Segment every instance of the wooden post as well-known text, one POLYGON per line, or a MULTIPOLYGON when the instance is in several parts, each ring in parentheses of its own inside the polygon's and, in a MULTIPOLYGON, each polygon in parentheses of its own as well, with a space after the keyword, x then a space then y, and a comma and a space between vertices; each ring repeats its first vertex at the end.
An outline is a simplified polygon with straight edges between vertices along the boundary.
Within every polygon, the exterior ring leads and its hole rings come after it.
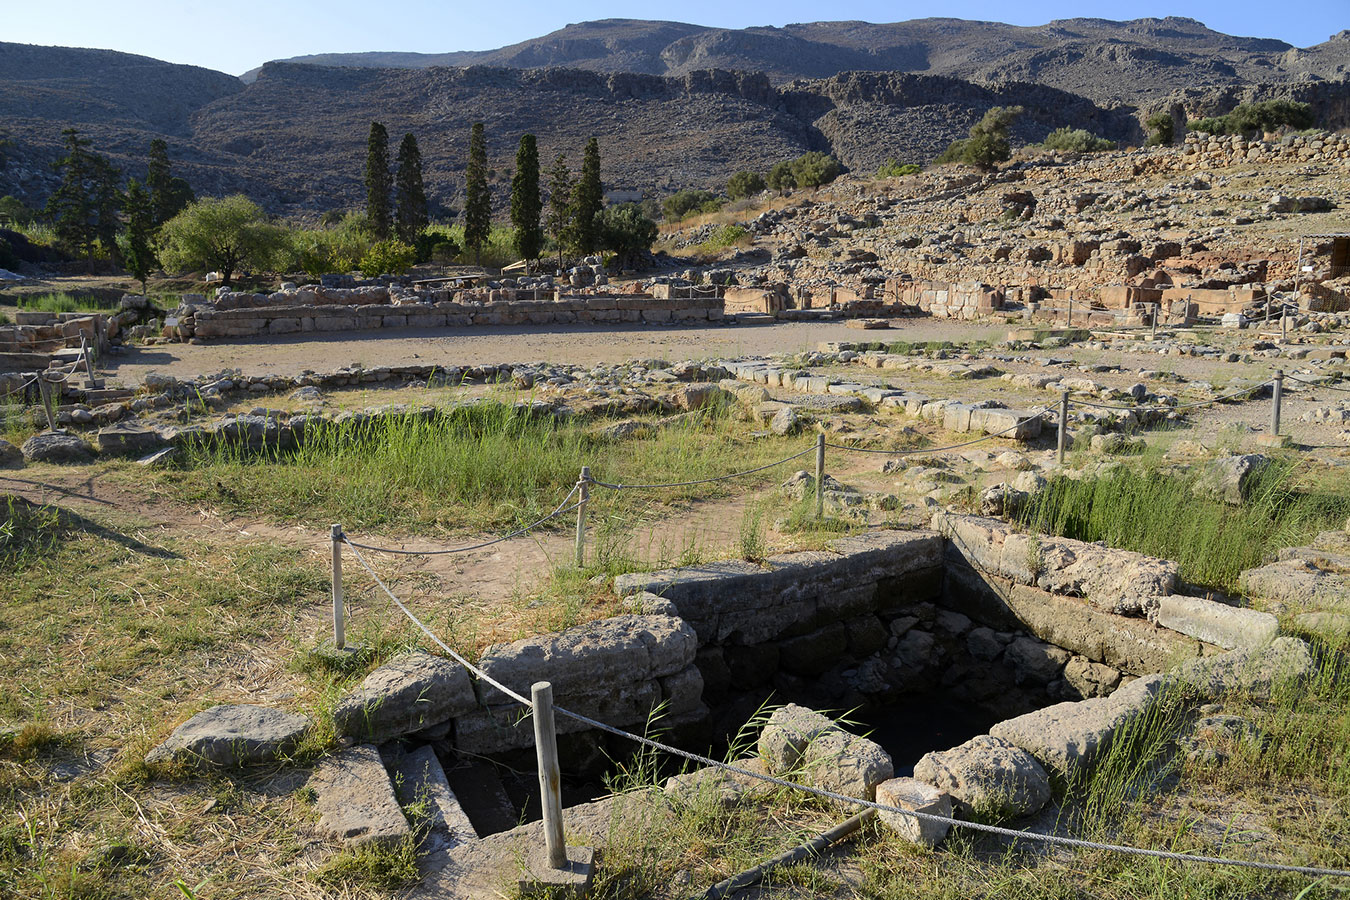
POLYGON ((1057 438, 1058 460, 1062 465, 1065 460, 1067 441, 1067 427, 1069 403, 1069 391, 1065 390, 1061 395, 1059 413, 1058 434, 1057 438))
POLYGON ((82 336, 81 341, 81 355, 85 365, 86 374, 92 385, 95 376, 90 356, 89 344, 86 338, 82 336))
POLYGON ((1274 376, 1273 391, 1273 400, 1271 416, 1271 435, 1278 435, 1280 431, 1280 426, 1282 399, 1282 390, 1284 375, 1283 370, 1277 370, 1274 376))
POLYGON ((1072 326, 1073 300, 1072 296, 1068 297, 1067 318, 1066 325, 1071 328, 1072 326))
POLYGON ((537 682, 532 685, 533 717, 542 805, 547 864, 554 870, 565 869, 568 864, 563 827, 560 791, 560 774, 556 742, 552 689, 550 682, 537 682))
POLYGON ((578 483, 579 503, 577 510, 577 515, 575 539, 575 566, 579 569, 584 568, 585 531, 589 492, 590 474, 588 466, 582 466, 578 483))
POLYGON ((345 646, 345 616, 342 571, 342 527, 338 524, 332 524, 330 528, 332 563, 332 617, 334 644, 336 650, 342 650, 345 646))
POLYGON ((37 378, 41 401, 48 423, 49 430, 56 430, 55 405, 53 397, 53 384, 48 381, 44 372, 39 372, 37 378))
POLYGON ((1281 312, 1281 343, 1287 343, 1288 318, 1288 311, 1286 306, 1282 305, 1281 312))
POLYGON ((818 520, 823 517, 823 504, 825 469, 825 435, 822 433, 817 435, 815 477, 816 484, 815 515, 818 520))
POLYGON ((1156 340, 1157 329, 1160 306, 1159 304, 1154 304, 1152 308, 1151 321, 1150 341, 1156 340))

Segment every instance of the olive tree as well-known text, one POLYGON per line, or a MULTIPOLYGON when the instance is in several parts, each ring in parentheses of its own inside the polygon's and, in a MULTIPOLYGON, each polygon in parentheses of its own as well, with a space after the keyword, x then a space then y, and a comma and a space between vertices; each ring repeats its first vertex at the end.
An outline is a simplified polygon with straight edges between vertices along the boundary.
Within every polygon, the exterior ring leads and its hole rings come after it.
POLYGON ((282 230, 268 223, 262 208, 241 194, 220 198, 210 198, 193 202, 166 223, 161 230, 161 261, 166 268, 181 271, 201 268, 220 271, 224 284, 229 285, 236 271, 244 267, 259 268, 267 267, 284 241, 282 230))

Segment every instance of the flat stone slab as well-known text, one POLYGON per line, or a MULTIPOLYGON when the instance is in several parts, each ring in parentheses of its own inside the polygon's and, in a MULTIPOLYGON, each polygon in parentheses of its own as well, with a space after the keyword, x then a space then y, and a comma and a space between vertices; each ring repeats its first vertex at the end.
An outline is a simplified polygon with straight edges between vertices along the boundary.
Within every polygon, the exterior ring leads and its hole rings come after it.
POLYGON ((317 795, 315 805, 320 814, 319 829, 326 835, 337 839, 352 848, 370 845, 393 846, 411 833, 377 748, 371 744, 355 745, 322 761, 309 780, 309 786, 317 795))
POLYGON ((1279 623, 1274 615, 1250 609, 1235 607, 1199 598, 1177 595, 1160 597, 1158 609, 1150 616, 1158 625, 1227 649, 1258 646, 1274 639, 1279 631, 1279 623))
POLYGON ((1031 713, 995 724, 990 730, 991 736, 1003 739, 1031 754, 1043 767, 1070 781, 1085 767, 1091 766, 1121 728, 1148 709, 1166 682, 1164 675, 1150 675, 1136 680, 1108 697, 1056 704, 1031 713))
POLYGON ((145 758, 147 763, 192 762, 235 767, 272 761, 292 750, 312 724, 309 717, 254 705, 218 705, 197 714, 176 728, 167 740, 151 750, 145 758))
POLYGON ((392 766, 396 795, 405 807, 423 803, 427 803, 431 829, 455 843, 478 839, 477 832, 448 783, 443 767, 431 746, 425 745, 402 757, 392 766))
POLYGON ((168 448, 168 443, 160 433, 152 429, 122 425, 104 427, 97 432, 96 441, 100 454, 142 457, 168 448))
POLYGON ((1276 610, 1305 611, 1335 611, 1350 612, 1350 576, 1318 566, 1315 561, 1304 559, 1284 559, 1264 566, 1244 571, 1240 576, 1240 587, 1247 596, 1265 601, 1268 606, 1276 610))
POLYGON ((334 709, 334 724, 338 733, 378 743, 445 722, 453 718, 476 710, 478 706, 473 686, 466 670, 454 661, 420 652, 399 656, 373 671, 357 689, 342 698, 334 709))
POLYGON ((595 853, 591 848, 568 845, 566 849, 566 864, 561 868, 555 869, 548 865, 545 847, 536 847, 528 851, 523 861, 523 870, 518 880, 519 893, 525 897, 541 894, 551 897, 562 896, 582 896, 589 890, 595 873, 595 853))
POLYGON ((92 461, 94 457, 94 451, 85 440, 77 435, 61 431, 47 431, 33 436, 23 443, 21 450, 24 459, 29 462, 64 463, 82 463, 92 461))
POLYGON ((1022 817, 1039 811, 1051 798, 1051 785, 1045 770, 1031 754, 1006 740, 989 735, 979 735, 960 745, 945 751, 929 752, 914 766, 914 777, 948 793, 955 808, 965 816, 990 816, 999 820, 1022 817))
POLYGON ((1308 645, 1300 639, 1292 637, 1280 637, 1266 645, 1255 648, 1241 648, 1219 655, 1189 662, 1178 668, 1177 677, 1209 699, 1219 699, 1232 692, 1246 692, 1259 699, 1269 698, 1274 687, 1283 682, 1295 682, 1307 677, 1314 671, 1315 665, 1308 645))

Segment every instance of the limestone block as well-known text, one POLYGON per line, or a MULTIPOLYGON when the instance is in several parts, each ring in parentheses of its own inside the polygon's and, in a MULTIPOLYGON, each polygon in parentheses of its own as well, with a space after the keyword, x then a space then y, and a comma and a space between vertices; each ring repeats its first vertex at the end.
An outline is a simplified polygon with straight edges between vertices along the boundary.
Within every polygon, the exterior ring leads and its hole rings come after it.
MULTIPOLYGON (((888 753, 873 741, 837 729, 822 733, 809 743, 803 757, 803 775, 810 785, 847 796, 871 800, 875 799, 876 786, 894 776, 893 763, 888 753)), ((834 801, 838 808, 854 813, 862 810, 852 804, 834 801)))
POLYGON ((78 435, 59 430, 39 433, 28 439, 22 444, 20 449, 25 462, 82 463, 91 461, 94 456, 93 450, 87 442, 78 435))
POLYGON ((404 807, 426 802, 430 814, 429 824, 432 829, 449 838, 451 845, 477 839, 478 835, 458 799, 449 785, 442 766, 431 745, 424 745, 398 759, 393 767, 393 783, 399 801, 404 807))
POLYGON ((218 705, 196 714, 174 730, 168 739, 150 751, 145 758, 147 763, 189 762, 234 767, 274 760, 293 750, 312 722, 304 716, 252 705, 218 705))
POLYGON ((1268 699, 1277 685, 1299 681, 1309 676, 1316 668, 1308 646, 1301 638, 1280 637, 1261 647, 1236 649, 1223 654, 1189 662, 1180 667, 1177 678, 1209 699, 1218 699, 1231 692, 1245 692, 1258 699, 1268 699))
POLYGON ((153 429, 125 425, 104 427, 97 432, 96 442, 101 455, 143 456, 165 448, 169 444, 158 432, 153 429))
POLYGON ((1271 614, 1250 609, 1235 607, 1200 598, 1177 595, 1168 595, 1160 598, 1159 607, 1151 617, 1159 625, 1227 649, 1259 646, 1275 638, 1279 631, 1278 619, 1271 614))
POLYGON ((795 704, 789 704, 774 711, 761 732, 758 742, 759 755, 770 773, 777 774, 791 771, 799 766, 807 746, 819 736, 838 727, 831 719, 817 712, 795 704))
POLYGON ((1022 684, 1029 682, 1046 684, 1058 677, 1065 664, 1071 659, 1072 653, 1060 647, 1030 638, 1020 637, 1013 640, 1005 650, 1004 661, 1013 668, 1015 683, 1022 684))
MULTIPOLYGON (((876 801, 885 805, 931 815, 952 817, 952 799, 947 793, 921 781, 910 778, 894 778, 883 782, 876 787, 876 801)), ((879 812, 880 820, 907 841, 929 847, 934 847, 944 839, 950 828, 949 823, 924 820, 894 812, 883 810, 879 812)))
POLYGON ((990 735, 981 735, 946 751, 929 752, 914 767, 914 777, 949 793, 956 809, 965 817, 992 817, 999 820, 1022 817, 1039 811, 1051 798, 1051 786, 1046 772, 1031 754, 1007 741, 990 735))
POLYGON ((316 794, 315 806, 320 815, 319 830, 351 847, 371 845, 392 846, 407 836, 410 831, 377 748, 369 743, 351 747, 321 762, 309 780, 309 786, 316 794))
POLYGON ((334 710, 334 725, 337 733, 379 742, 421 730, 475 710, 478 703, 467 670, 453 661, 421 652, 414 652, 395 658, 368 675, 358 688, 341 699, 334 710))

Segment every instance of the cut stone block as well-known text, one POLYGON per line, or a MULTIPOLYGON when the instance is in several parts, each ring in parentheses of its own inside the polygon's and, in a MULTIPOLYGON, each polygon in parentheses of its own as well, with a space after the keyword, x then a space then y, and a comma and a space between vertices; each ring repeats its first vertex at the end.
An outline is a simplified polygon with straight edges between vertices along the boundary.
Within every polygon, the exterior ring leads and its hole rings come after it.
POLYGON ((218 705, 197 714, 176 728, 167 740, 150 751, 145 758, 147 763, 200 762, 229 767, 272 761, 292 750, 312 724, 305 716, 253 705, 218 705))
POLYGON ((1152 617, 1159 625, 1227 649, 1259 646, 1273 640, 1279 632, 1278 620, 1271 614, 1255 610, 1235 607, 1199 598, 1176 595, 1168 595, 1159 599, 1159 605, 1152 617))
POLYGON ((477 839, 478 835, 458 799, 450 788, 443 768, 431 746, 423 746, 400 758, 393 767, 394 786, 400 803, 406 807, 422 802, 429 803, 431 830, 447 835, 452 845, 464 841, 477 839))
POLYGON ((990 735, 980 735, 952 749, 925 754, 914 767, 914 777, 948 793, 955 807, 964 816, 990 816, 1001 820, 1025 816, 1039 811, 1051 798, 1051 786, 1046 772, 1031 754, 1007 741, 990 735))
MULTIPOLYGON (((876 786, 894 776, 893 761, 887 752, 874 742, 841 730, 832 730, 817 736, 806 749, 803 760, 803 773, 808 784, 847 796, 870 800, 874 799, 876 786)), ((852 814, 862 810, 854 804, 834 800, 836 806, 852 814)))
POLYGON ((796 704, 789 704, 775 711, 762 730, 758 742, 759 754, 769 772, 775 774, 790 771, 800 764, 807 746, 820 735, 830 731, 838 731, 838 726, 826 716, 796 704))
MULTIPOLYGON (((883 782, 876 787, 876 802, 885 805, 931 815, 952 817, 952 799, 947 793, 921 781, 911 778, 894 778, 883 782)), ((883 810, 879 812, 880 820, 907 841, 933 848, 944 839, 950 828, 949 823, 924 820, 894 812, 883 810)))
POLYGON ((459 663, 416 651, 396 658, 370 673, 356 690, 341 699, 334 711, 334 723, 338 733, 378 743, 427 728, 477 709, 477 700, 467 672, 459 663))
POLYGON ((1268 699, 1275 685, 1300 680, 1311 674, 1315 667, 1308 645, 1299 638, 1281 637, 1262 647, 1236 649, 1224 654, 1185 663, 1178 671, 1178 679, 1210 699, 1219 699, 1230 692, 1246 692, 1258 699, 1268 699))
POLYGON ((319 827, 322 832, 352 847, 370 845, 393 846, 410 834, 410 829, 395 795, 393 786, 376 747, 368 743, 351 747, 321 762, 310 778, 309 785, 317 795, 315 805, 320 814, 319 827))

